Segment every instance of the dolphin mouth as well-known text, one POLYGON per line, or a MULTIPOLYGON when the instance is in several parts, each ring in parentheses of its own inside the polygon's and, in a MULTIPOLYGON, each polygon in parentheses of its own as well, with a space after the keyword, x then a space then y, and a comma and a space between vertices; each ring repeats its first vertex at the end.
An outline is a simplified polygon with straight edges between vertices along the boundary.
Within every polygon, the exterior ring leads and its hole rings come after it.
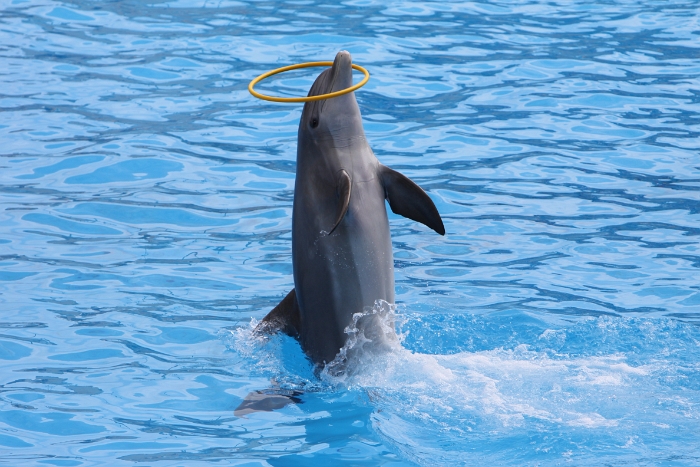
POLYGON ((309 91, 308 96, 315 96, 327 94, 346 89, 352 86, 352 58, 349 52, 340 50, 337 54, 331 67, 323 71, 317 78, 309 91))
MULTIPOLYGON (((308 96, 318 96, 328 94, 346 89, 352 86, 352 58, 349 52, 343 50, 337 53, 332 66, 323 71, 317 78, 309 91, 308 96)), ((323 99, 306 103, 304 107, 304 113, 309 118, 314 114, 318 117, 324 110, 329 99, 323 98, 323 99)), ((349 94, 337 98, 346 98, 349 94)))
POLYGON ((352 58, 350 53, 344 50, 338 52, 335 58, 331 71, 332 78, 326 93, 330 93, 340 91, 348 88, 352 86, 352 58))

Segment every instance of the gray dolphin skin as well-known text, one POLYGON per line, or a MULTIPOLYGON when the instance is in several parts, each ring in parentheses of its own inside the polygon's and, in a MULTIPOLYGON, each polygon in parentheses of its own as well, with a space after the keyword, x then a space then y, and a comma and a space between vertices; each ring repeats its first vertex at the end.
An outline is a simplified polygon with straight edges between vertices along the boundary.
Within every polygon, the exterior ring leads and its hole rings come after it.
MULTIPOLYGON (((378 299, 394 304, 394 276, 392 246, 385 203, 387 199, 393 212, 424 224, 441 235, 445 234, 443 222, 433 202, 421 188, 405 176, 379 163, 365 138, 360 110, 353 92, 338 97, 306 103, 299 123, 297 161, 292 223, 292 252, 294 288, 261 322, 255 330, 259 333, 283 332, 298 339, 305 352, 319 368, 334 360, 348 337, 345 330, 353 321, 353 315, 373 306, 378 299)), ((320 74, 309 91, 309 96, 325 94, 352 87, 352 64, 350 52, 342 51, 336 55, 333 66, 320 74)))

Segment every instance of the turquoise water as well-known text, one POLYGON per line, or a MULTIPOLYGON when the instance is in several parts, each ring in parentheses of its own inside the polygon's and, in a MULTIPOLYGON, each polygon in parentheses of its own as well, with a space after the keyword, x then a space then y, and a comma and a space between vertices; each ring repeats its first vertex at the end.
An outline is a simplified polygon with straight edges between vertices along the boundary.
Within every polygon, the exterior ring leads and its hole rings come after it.
MULTIPOLYGON (((342 2, 193 1, 7 1, 0 8, 0 463, 5 465, 270 466, 317 465, 700 465, 700 49, 697 1, 646 1, 342 2), (262 102, 247 94, 247 82, 264 71, 292 63, 331 59, 345 48, 373 77, 357 95, 370 143, 381 162, 409 176, 429 192, 445 220, 445 238, 407 219, 391 215, 397 286, 397 319, 402 342, 384 356, 361 355, 349 376, 316 375, 294 340, 278 336, 265 341, 251 337, 252 327, 292 288, 290 232, 299 106, 262 102), (233 411, 254 392, 293 397, 285 407, 238 416, 233 411)), ((317 72, 307 69, 261 84, 262 91, 287 96, 306 94, 317 72)))

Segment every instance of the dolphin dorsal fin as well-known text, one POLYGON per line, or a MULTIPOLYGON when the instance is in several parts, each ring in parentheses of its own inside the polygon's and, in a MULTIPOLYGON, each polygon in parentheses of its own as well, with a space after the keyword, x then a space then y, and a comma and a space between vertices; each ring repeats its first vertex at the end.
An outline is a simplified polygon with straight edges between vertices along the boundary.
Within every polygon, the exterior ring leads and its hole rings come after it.
POLYGON ((283 300, 264 317, 254 330, 254 334, 272 334, 277 332, 281 332, 292 337, 299 337, 301 329, 301 320, 299 308, 296 296, 295 289, 292 289, 283 300))
POLYGON ((352 185, 351 179, 348 173, 343 169, 341 169, 338 174, 337 187, 337 193, 339 200, 339 204, 338 215, 333 226, 328 233, 328 235, 332 234, 346 214, 349 207, 352 185))
POLYGON ((421 223, 434 230, 441 235, 445 234, 444 224, 438 211, 430 197, 416 184, 404 175, 387 167, 380 164, 379 171, 386 197, 393 212, 413 220, 421 223))

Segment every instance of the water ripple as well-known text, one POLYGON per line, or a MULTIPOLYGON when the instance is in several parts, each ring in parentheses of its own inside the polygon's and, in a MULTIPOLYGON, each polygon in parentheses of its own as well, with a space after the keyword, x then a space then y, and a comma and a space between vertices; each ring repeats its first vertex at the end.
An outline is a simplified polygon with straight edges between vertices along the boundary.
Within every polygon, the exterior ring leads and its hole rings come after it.
MULTIPOLYGON (((0 307, 5 311, 0 326, 0 457, 8 462, 42 465, 247 462, 263 465, 313 464, 384 465, 464 465, 466 451, 473 462, 511 465, 699 463, 695 434, 700 404, 697 351, 700 189, 697 1, 584 1, 400 2, 349 0, 334 4, 314 1, 162 0, 107 3, 15 0, 0 5, 0 139, 0 307), (381 161, 411 177, 428 191, 444 217, 447 236, 441 239, 414 222, 390 214, 396 265, 397 303, 405 318, 403 348, 350 388, 319 382, 295 342, 281 337, 261 343, 247 335, 251 319, 259 319, 292 288, 290 241, 297 126, 302 108, 258 101, 247 93, 247 82, 264 71, 291 63, 330 59, 342 48, 370 70, 373 79, 357 94, 369 142, 381 161), (298 392, 300 403, 238 417, 232 413, 250 393, 298 392)), ((302 70, 261 83, 263 91, 286 96, 306 94, 315 74, 302 70)))

